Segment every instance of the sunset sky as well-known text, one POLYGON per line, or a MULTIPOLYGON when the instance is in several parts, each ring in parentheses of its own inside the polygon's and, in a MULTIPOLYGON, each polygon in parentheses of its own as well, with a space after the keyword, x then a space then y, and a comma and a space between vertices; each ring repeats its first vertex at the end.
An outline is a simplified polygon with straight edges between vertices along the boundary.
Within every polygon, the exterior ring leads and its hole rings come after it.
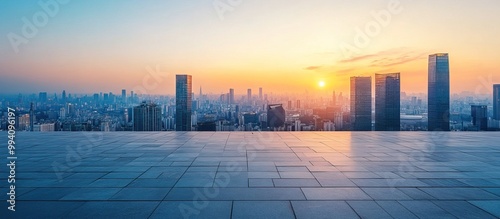
POLYGON ((118 92, 123 88, 130 90, 141 85, 148 74, 147 65, 166 73, 149 92, 155 94, 173 94, 175 90, 175 74, 192 74, 195 92, 202 86, 205 93, 219 94, 231 88, 242 94, 250 87, 256 91, 261 86, 268 92, 297 92, 327 90, 348 91, 349 77, 379 73, 401 72, 403 92, 427 92, 427 55, 444 51, 450 54, 451 82, 452 92, 470 91, 491 92, 491 83, 500 83, 500 0, 461 1, 445 0, 433 1, 393 0, 315 0, 301 1, 279 0, 242 0, 240 5, 231 5, 228 0, 195 0, 121 1, 73 0, 59 6, 59 10, 24 44, 19 44, 17 54, 11 43, 12 34, 23 37, 23 16, 32 22, 34 15, 45 13, 37 1, 0 1, 0 77, 1 93, 59 92, 64 89, 70 93, 118 92), (355 45, 358 28, 365 33, 367 25, 373 27, 367 43, 350 54, 343 51, 346 45, 355 45), (381 22, 372 15, 383 10, 391 15, 389 22, 381 22), (397 5, 398 13, 389 12, 391 2, 397 5), (218 1, 219 10, 230 9, 221 15, 213 3, 218 1), (325 81, 325 87, 318 86, 319 81, 325 81))

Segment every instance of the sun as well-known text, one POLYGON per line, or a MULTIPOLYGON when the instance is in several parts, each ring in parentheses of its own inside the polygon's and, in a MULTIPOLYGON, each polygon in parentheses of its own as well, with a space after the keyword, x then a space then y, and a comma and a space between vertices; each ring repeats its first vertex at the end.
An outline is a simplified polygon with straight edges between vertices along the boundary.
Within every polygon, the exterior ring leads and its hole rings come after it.
POLYGON ((325 87, 326 83, 323 81, 319 81, 318 86, 321 87, 325 87))

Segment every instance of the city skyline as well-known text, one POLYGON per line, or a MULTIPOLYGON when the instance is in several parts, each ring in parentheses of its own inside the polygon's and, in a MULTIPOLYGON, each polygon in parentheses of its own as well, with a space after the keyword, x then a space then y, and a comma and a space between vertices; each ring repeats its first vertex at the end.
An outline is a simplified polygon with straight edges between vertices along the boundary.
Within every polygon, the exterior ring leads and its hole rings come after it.
POLYGON ((403 91, 414 93, 426 93, 426 54, 444 51, 454 55, 450 67, 454 73, 450 80, 452 93, 467 91, 482 93, 490 93, 489 87, 483 88, 484 79, 489 83, 498 83, 500 68, 496 63, 498 43, 494 38, 500 31, 491 21, 500 19, 493 6, 500 3, 488 0, 455 4, 450 1, 441 1, 430 6, 424 2, 388 1, 374 1, 362 4, 321 0, 289 3, 282 0, 270 2, 247 2, 233 7, 233 11, 224 13, 223 20, 210 2, 145 2, 142 10, 148 10, 147 14, 142 13, 130 2, 114 2, 100 3, 100 9, 91 6, 96 2, 73 2, 58 5, 57 13, 50 17, 46 25, 38 26, 35 36, 18 45, 16 52, 12 43, 12 33, 21 36, 25 17, 29 21, 39 11, 44 12, 42 7, 33 2, 2 2, 1 18, 11 21, 0 32, 5 37, 0 42, 0 47, 5 52, 5 59, 0 60, 3 92, 8 93, 37 92, 43 89, 50 93, 72 88, 72 93, 90 93, 103 89, 119 92, 123 88, 130 90, 143 85, 143 80, 151 72, 161 72, 162 76, 148 93, 167 95, 175 94, 175 90, 171 85, 175 80, 175 74, 190 74, 197 78, 193 83, 193 87, 203 86, 205 93, 219 94, 230 87, 243 94, 250 87, 255 90, 264 86, 268 92, 321 92, 326 90, 349 91, 349 77, 370 75, 386 72, 401 72, 401 86, 403 91), (366 32, 365 27, 374 22, 379 25, 381 32, 365 39, 370 42, 358 49, 355 43, 360 30, 366 32), (421 11, 427 11, 426 17, 419 16, 421 11), (479 53, 483 55, 481 59, 474 57, 479 53), (106 16, 113 10, 113 18, 106 16), (467 36, 462 33, 465 28, 468 32, 467 36), (415 31, 407 31, 408 25, 415 31), (439 30, 446 25, 446 31, 439 30), (462 17, 454 17, 458 12, 462 17), (317 86, 322 81, 325 86, 317 86))

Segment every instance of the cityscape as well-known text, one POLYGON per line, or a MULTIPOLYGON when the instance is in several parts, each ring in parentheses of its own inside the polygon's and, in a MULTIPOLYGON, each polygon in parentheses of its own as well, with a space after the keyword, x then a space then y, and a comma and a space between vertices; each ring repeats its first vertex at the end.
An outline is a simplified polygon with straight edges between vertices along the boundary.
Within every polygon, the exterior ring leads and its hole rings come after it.
MULTIPOLYGON (((176 96, 160 96, 142 95, 123 89, 120 94, 106 93, 97 93, 90 95, 75 95, 63 93, 50 95, 46 92, 40 92, 38 96, 20 94, 16 97, 6 97, 1 101, 3 110, 2 129, 7 131, 8 123, 6 106, 14 106, 19 113, 16 118, 17 130, 45 132, 50 131, 246 131, 259 131, 500 131, 500 84, 493 84, 491 97, 479 96, 469 93, 450 96, 450 83, 449 56, 445 53, 429 55, 428 94, 408 95, 401 91, 401 73, 376 74, 373 81, 371 76, 365 77, 350 77, 350 94, 337 93, 333 90, 330 96, 310 96, 306 93, 301 96, 272 95, 259 88, 255 94, 249 88, 246 95, 236 95, 235 90, 231 88, 228 93, 217 95, 203 93, 201 86, 198 93, 194 93, 191 75, 176 75, 176 96), (376 92, 373 96, 372 86, 376 92)), ((319 81, 318 87, 324 86, 325 81, 319 81)))

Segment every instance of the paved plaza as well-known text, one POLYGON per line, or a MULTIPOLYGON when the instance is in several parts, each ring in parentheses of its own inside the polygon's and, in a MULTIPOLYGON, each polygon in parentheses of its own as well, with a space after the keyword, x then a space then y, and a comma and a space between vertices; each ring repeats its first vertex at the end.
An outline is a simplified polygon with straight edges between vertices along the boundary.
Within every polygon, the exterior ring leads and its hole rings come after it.
MULTIPOLYGON (((173 132, 139 133, 135 132, 87 133, 54 132, 50 133, 16 133, 16 213, 8 212, 7 194, 7 148, 3 149, 0 184, 3 203, 0 212, 0 218, 241 218, 494 218, 500 217, 500 134, 492 132, 473 133, 413 132, 222 132, 173 132)), ((3 139, 7 142, 6 132, 3 139)))

